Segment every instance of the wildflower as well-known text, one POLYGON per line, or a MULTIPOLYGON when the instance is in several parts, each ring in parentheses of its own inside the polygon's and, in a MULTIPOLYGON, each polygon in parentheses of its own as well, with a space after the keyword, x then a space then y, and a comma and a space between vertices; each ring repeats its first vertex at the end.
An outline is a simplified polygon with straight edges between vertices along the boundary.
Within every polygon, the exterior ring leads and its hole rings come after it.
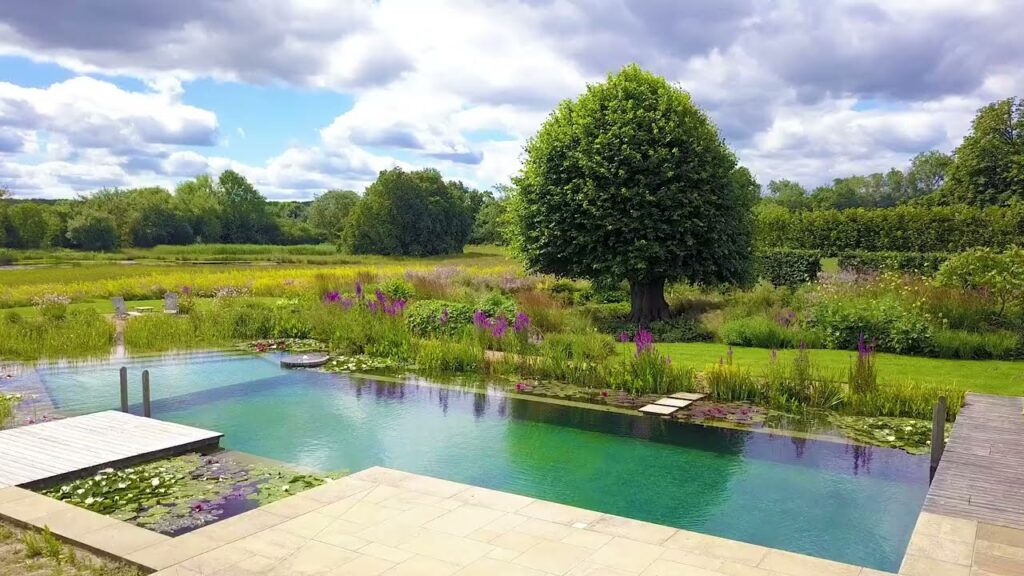
POLYGON ((501 339, 505 334, 509 325, 507 319, 503 316, 499 316, 496 320, 491 327, 492 332, 492 336, 497 339, 501 339))
POLYGON ((485 312, 479 309, 474 312, 473 318, 473 322, 476 327, 481 329, 490 327, 490 321, 485 312))
POLYGON ((636 355, 639 355, 644 352, 653 349, 653 335, 649 330, 639 329, 634 338, 634 342, 636 349, 636 355))
POLYGON ((626 331, 621 331, 618 335, 618 341, 621 343, 625 343, 630 341, 630 334, 626 331))
POLYGON ((521 312, 517 312, 513 324, 513 328, 516 333, 520 333, 528 329, 530 324, 530 320, 527 314, 521 312))
POLYGON ((439 325, 443 326, 447 325, 450 317, 449 310, 446 306, 439 318, 439 325))
POLYGON ((371 313, 376 314, 378 311, 378 305, 377 301, 369 301, 367 304, 369 309, 371 313))
POLYGON ((190 286, 183 286, 181 289, 181 293, 185 296, 187 296, 191 295, 192 290, 190 286))
POLYGON ((525 388, 524 384, 520 382, 516 384, 516 391, 519 392, 523 391, 524 387, 525 388))
POLYGON ((407 303, 405 299, 400 298, 393 303, 394 310, 397 314, 401 314, 406 306, 407 303))
POLYGON ((382 291, 378 288, 376 288, 374 293, 377 301, 382 304, 386 301, 386 297, 382 291))
POLYGON ((325 294, 324 299, 324 303, 334 303, 339 301, 340 297, 340 293, 336 291, 332 291, 325 294))
POLYGON ((357 280, 355 283, 355 292, 356 298, 361 300, 363 296, 363 287, 362 282, 357 280))
POLYGON ((354 301, 350 298, 345 298, 340 301, 340 303, 341 307, 345 310, 350 310, 354 304, 354 301))

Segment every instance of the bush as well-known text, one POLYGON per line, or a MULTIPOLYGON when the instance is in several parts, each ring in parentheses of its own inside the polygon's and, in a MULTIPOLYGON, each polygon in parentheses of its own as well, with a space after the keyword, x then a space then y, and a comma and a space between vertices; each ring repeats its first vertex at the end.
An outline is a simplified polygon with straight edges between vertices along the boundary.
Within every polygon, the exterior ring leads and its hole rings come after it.
POLYGON ((840 255, 838 259, 838 265, 841 270, 847 270, 859 273, 884 272, 913 273, 928 276, 934 275, 948 258, 948 254, 940 253, 891 252, 859 252, 847 252, 840 255))
POLYGON ((564 305, 570 306, 583 303, 584 301, 584 294, 589 288, 582 283, 563 278, 555 280, 548 285, 547 289, 555 299, 564 305))
POLYGON ((817 347, 820 343, 820 337, 812 331, 785 327, 774 320, 763 316, 754 316, 727 321, 719 329, 719 337, 724 343, 739 346, 770 348, 795 348, 803 345, 809 347, 817 347))
POLYGON ((815 280, 821 270, 821 260, 822 254, 818 251, 810 250, 775 249, 761 252, 755 257, 755 274, 757 278, 770 282, 776 286, 793 286, 815 280))
POLYGON ((483 311, 488 317, 495 318, 502 316, 511 321, 516 313, 516 302, 510 297, 500 293, 491 293, 480 300, 477 304, 476 309, 483 311))
POLYGON ((474 309, 467 305, 455 302, 436 300, 422 300, 413 302, 405 313, 407 325, 413 334, 423 338, 428 337, 451 336, 456 335, 464 328, 472 324, 474 309), (446 308, 448 318, 444 321, 446 308))
POLYGON ((380 284, 379 289, 391 300, 403 300, 408 301, 413 297, 415 290, 411 283, 404 280, 395 278, 384 282, 380 284))
POLYGON ((0 248, 0 266, 5 266, 10 265, 16 262, 16 258, 14 252, 10 250, 6 249, 0 248))
POLYGON ((964 359, 1012 359, 1018 356, 1021 343, 1020 337, 1012 332, 1004 331, 999 331, 980 333, 957 330, 939 330, 934 334, 935 351, 937 356, 945 358, 964 359))
POLYGON ((862 337, 877 346, 877 350, 903 354, 927 354, 933 350, 934 342, 930 319, 915 308, 905 306, 895 298, 888 297, 877 299, 854 299, 832 298, 821 301, 812 310, 809 326, 819 333, 823 344, 829 348, 854 350, 862 337))
POLYGON ((1000 316, 1004 313, 1008 306, 1021 306, 1024 301, 1024 249, 1014 246, 1000 254, 990 249, 976 249, 959 254, 951 258, 942 266, 935 280, 941 285, 959 287, 963 289, 975 289, 984 291, 998 302, 1000 316))

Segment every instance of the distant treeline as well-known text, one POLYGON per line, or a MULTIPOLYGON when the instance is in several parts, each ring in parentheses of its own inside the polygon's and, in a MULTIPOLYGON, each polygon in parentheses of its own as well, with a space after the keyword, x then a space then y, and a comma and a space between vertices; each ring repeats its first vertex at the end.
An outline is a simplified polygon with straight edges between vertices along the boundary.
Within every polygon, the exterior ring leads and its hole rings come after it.
POLYGON ((490 243, 501 241, 497 223, 502 205, 491 192, 474 190, 456 181, 444 181, 435 169, 407 172, 398 169, 381 172, 381 178, 362 195, 350 190, 329 190, 310 201, 268 201, 246 178, 231 169, 214 178, 205 174, 178 184, 173 192, 160 187, 105 189, 76 199, 50 201, 12 198, 0 188, 0 248, 38 249, 43 248, 69 248, 103 251, 125 248, 142 248, 165 244, 178 245, 197 243, 265 244, 291 245, 330 242, 344 244, 354 251, 424 254, 460 251, 466 242, 490 243), (392 230, 385 240, 374 230, 392 230), (417 238, 403 242, 399 239, 418 234, 417 238))

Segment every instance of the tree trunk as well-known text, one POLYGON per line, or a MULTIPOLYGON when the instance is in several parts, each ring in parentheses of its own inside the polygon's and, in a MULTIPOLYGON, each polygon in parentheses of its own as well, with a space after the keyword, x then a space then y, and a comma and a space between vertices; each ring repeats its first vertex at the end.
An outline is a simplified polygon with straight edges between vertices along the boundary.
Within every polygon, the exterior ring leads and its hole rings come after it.
POLYGON ((670 314, 669 306, 664 296, 665 279, 657 279, 646 282, 640 282, 630 281, 631 301, 631 311, 628 322, 647 327, 651 322, 669 319, 670 314))

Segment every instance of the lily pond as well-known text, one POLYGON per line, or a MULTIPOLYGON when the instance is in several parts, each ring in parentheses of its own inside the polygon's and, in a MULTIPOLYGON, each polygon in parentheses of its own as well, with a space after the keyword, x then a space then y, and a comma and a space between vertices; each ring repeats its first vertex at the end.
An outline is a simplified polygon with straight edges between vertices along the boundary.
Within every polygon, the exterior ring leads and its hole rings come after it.
MULTIPOLYGON (((212 352, 92 363, 42 365, 24 379, 46 400, 34 404, 64 416, 118 407, 118 368, 128 366, 133 401, 137 401, 141 370, 150 370, 154 417, 225 433, 224 447, 318 472, 295 481, 290 471, 268 479, 264 473, 212 456, 135 468, 131 481, 141 486, 166 474, 178 476, 183 502, 200 509, 167 511, 153 508, 105 511, 170 534, 257 504, 269 494, 276 496, 319 482, 328 474, 352 472, 378 465, 888 571, 897 571, 928 487, 928 457, 901 450, 860 444, 807 432, 783 433, 771 427, 748 430, 769 420, 772 427, 788 426, 784 418, 740 405, 695 405, 692 418, 719 423, 715 426, 645 416, 606 405, 588 408, 566 398, 536 398, 531 393, 560 397, 555 391, 522 389, 513 394, 480 387, 443 385, 413 377, 370 377, 326 371, 281 369, 276 354, 229 354, 212 352), (208 495, 192 484, 213 476, 226 478, 208 495)), ((891 436, 914 434, 903 422, 879 421, 865 428, 863 433, 891 436)), ((54 488, 70 498, 82 497, 73 486, 54 488)), ((115 470, 104 481, 123 483, 115 470)))

